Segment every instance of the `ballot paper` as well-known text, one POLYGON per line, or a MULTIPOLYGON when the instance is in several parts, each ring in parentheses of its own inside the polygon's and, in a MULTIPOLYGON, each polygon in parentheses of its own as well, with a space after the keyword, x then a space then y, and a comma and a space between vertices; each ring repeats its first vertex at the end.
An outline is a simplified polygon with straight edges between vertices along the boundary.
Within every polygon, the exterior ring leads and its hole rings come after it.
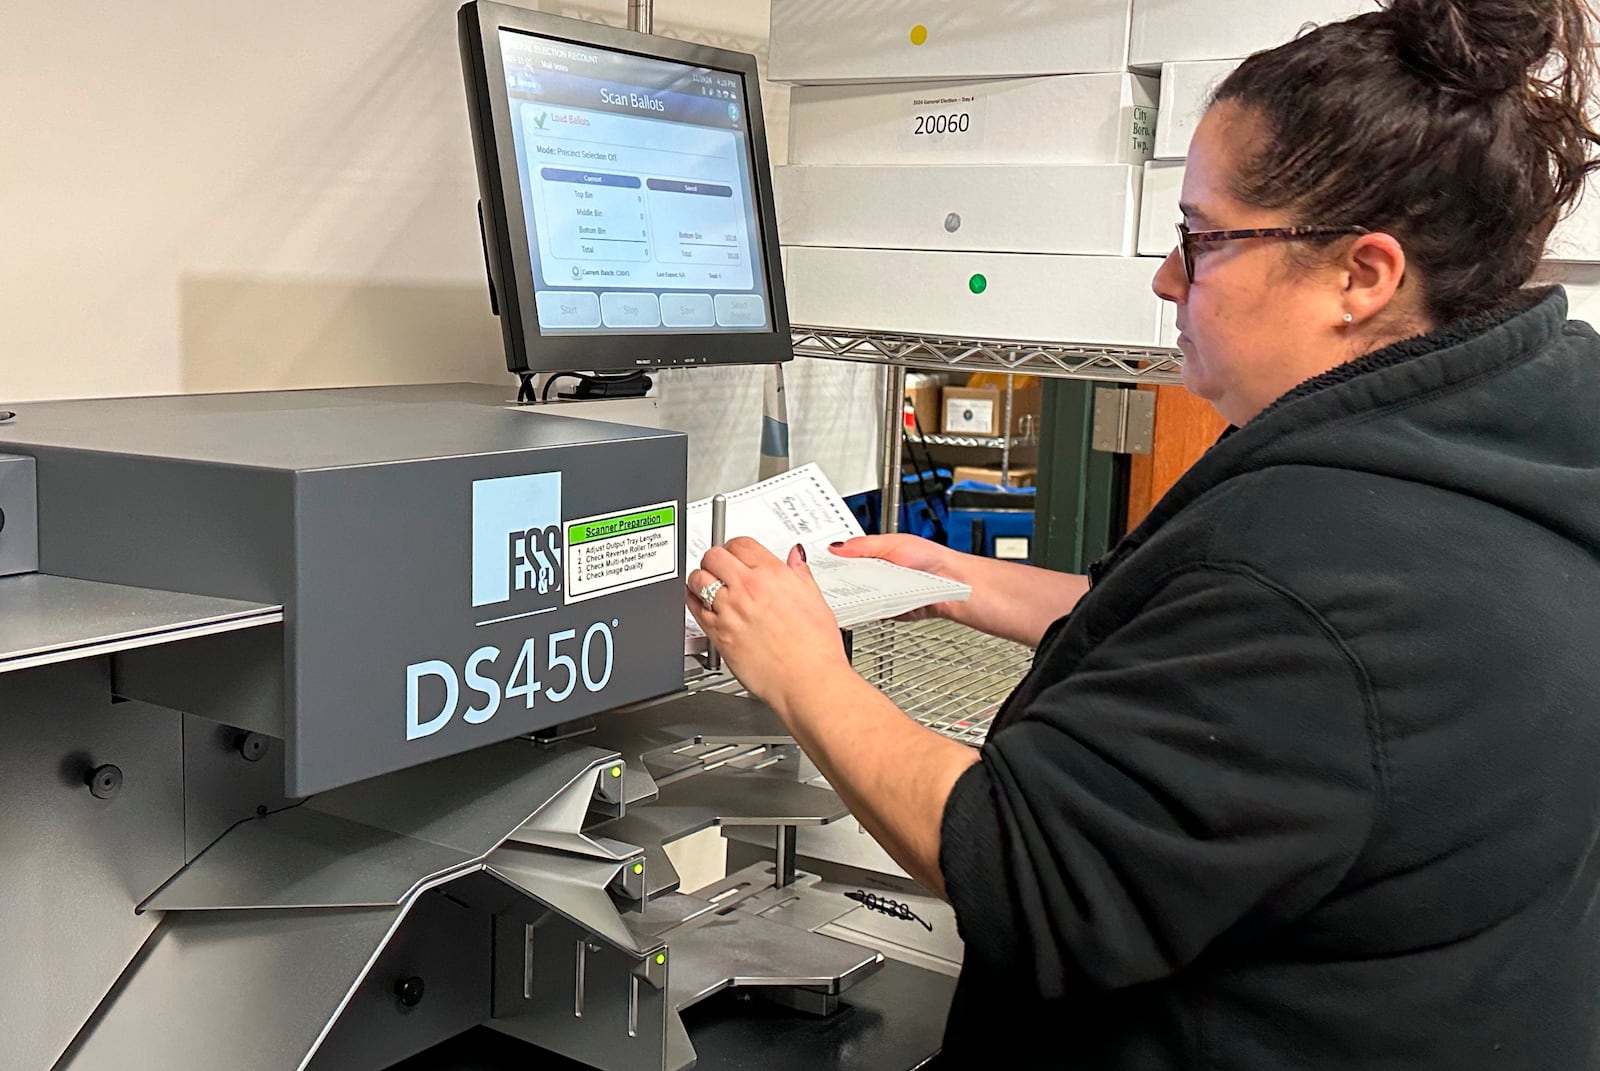
MULTIPOLYGON (((893 617, 939 602, 963 601, 971 595, 969 586, 877 559, 839 557, 831 552, 830 545, 865 534, 853 514, 817 464, 810 464, 726 495, 725 539, 748 536, 784 560, 796 543, 806 548, 810 570, 841 628, 893 617)), ((711 545, 712 500, 706 499, 688 505, 685 540, 689 573, 694 571, 711 545)), ((695 637, 702 634, 691 618, 686 617, 686 626, 695 637)))

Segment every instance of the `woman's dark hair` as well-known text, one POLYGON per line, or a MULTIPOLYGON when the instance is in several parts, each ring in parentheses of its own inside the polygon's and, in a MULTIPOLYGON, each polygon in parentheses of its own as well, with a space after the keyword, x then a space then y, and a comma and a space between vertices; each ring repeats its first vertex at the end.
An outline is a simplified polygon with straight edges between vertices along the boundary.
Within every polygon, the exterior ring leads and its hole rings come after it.
POLYGON ((1283 47, 1251 57, 1221 85, 1214 101, 1236 103, 1262 121, 1251 155, 1234 177, 1234 194, 1249 205, 1287 209, 1293 223, 1363 226, 1398 238, 1420 277, 1426 312, 1441 325, 1505 300, 1534 276, 1553 226, 1578 203, 1587 174, 1600 169, 1600 136, 1587 109, 1596 85, 1595 14, 1587 0, 1391 0, 1385 10, 1323 27, 1283 47))

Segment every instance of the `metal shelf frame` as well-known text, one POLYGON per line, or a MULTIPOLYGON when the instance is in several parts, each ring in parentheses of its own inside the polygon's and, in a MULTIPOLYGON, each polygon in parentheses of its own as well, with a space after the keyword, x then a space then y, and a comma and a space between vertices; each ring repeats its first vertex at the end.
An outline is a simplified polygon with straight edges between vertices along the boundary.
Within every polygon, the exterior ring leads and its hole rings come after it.
MULTIPOLYGON (((883 413, 882 500, 880 531, 897 531, 901 499, 901 459, 906 436, 902 416, 907 370, 989 372, 1129 384, 1167 384, 1181 382, 1181 355, 1175 350, 1163 348, 1115 347, 1029 341, 951 339, 938 336, 879 332, 817 326, 791 325, 792 348, 797 356, 883 365, 887 370, 883 413)), ((1002 472, 1008 471, 1012 439, 998 438, 981 443, 1002 449, 1002 472)), ((1011 428, 1011 392, 1009 382, 1004 412, 1006 428, 1011 428)), ((939 437, 924 436, 921 441, 932 443, 939 437)))
POLYGON ((1040 440, 1037 434, 1003 437, 983 437, 958 435, 942 433, 931 434, 907 435, 908 440, 932 446, 1010 450, 1038 445, 1040 440))
MULTIPOLYGON (((1029 341, 954 339, 934 336, 797 325, 790 328, 795 355, 885 366, 882 531, 893 532, 898 526, 903 448, 906 440, 903 412, 907 370, 980 372, 1129 384, 1181 383, 1181 356, 1175 349, 1097 346, 1029 341)), ((1001 704, 1031 667, 1033 652, 1025 646, 987 637, 946 621, 884 622, 854 629, 853 666, 919 723, 971 746, 981 746, 1001 704)), ((1002 469, 1009 467, 1010 450, 1039 443, 1037 429, 1020 436, 978 437, 926 434, 913 439, 931 445, 986 447, 1002 450, 1002 469)), ((714 675, 692 686, 736 690, 737 681, 714 675)), ((1005 430, 1013 429, 1010 378, 1003 407, 1005 430)))
MULTIPOLYGON (((882 692, 913 720, 947 737, 977 748, 982 745, 1001 705, 1031 668, 1034 652, 1026 646, 987 636, 946 620, 927 620, 911 622, 888 620, 853 627, 851 665, 869 683, 882 692)), ((690 692, 707 691, 748 694, 737 680, 725 671, 697 672, 686 675, 686 687, 690 692)))
POLYGON ((1046 378, 1075 379, 1123 383, 1180 383, 1181 356, 1176 350, 1160 348, 1111 347, 1030 341, 950 339, 936 336, 883 333, 813 326, 792 326, 793 351, 800 356, 879 364, 926 371, 986 371, 1030 375, 1046 378))
POLYGON ((910 622, 887 621, 861 626, 854 631, 852 666, 867 680, 916 721, 954 740, 980 747, 999 708, 1032 666, 1033 651, 1022 645, 986 636, 946 620, 910 622))

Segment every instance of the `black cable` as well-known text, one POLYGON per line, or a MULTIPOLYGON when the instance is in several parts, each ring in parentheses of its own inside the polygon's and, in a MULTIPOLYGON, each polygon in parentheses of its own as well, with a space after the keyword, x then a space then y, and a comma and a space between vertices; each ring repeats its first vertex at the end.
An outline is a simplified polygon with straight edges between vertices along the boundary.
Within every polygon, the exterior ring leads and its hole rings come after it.
POLYGON ((527 404, 535 401, 533 385, 534 373, 520 373, 520 384, 517 399, 518 404, 527 404))
POLYGON ((932 924, 921 918, 908 905, 862 890, 844 893, 846 898, 860 903, 869 910, 907 921, 914 921, 920 924, 929 932, 934 932, 932 924))
POLYGON ((556 372, 547 377, 541 396, 542 401, 548 401, 551 384, 563 378, 574 378, 585 384, 622 383, 639 380, 647 374, 641 370, 618 374, 592 374, 576 372, 556 372))
POLYGON ((584 373, 572 372, 557 372, 548 375, 544 383, 540 400, 545 402, 549 402, 549 395, 553 383, 565 378, 573 378, 581 381, 587 378, 584 373))

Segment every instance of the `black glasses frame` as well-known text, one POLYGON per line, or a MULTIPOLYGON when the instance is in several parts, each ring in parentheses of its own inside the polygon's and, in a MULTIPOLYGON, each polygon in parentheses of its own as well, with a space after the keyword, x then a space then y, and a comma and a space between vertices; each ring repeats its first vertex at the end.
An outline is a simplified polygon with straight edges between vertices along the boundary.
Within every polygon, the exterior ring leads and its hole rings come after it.
POLYGON ((1369 229, 1357 226, 1301 226, 1192 232, 1181 222, 1176 225, 1180 240, 1179 246, 1188 284, 1194 283, 1194 256, 1196 246, 1239 240, 1261 238, 1284 240, 1302 240, 1371 234, 1369 229))

